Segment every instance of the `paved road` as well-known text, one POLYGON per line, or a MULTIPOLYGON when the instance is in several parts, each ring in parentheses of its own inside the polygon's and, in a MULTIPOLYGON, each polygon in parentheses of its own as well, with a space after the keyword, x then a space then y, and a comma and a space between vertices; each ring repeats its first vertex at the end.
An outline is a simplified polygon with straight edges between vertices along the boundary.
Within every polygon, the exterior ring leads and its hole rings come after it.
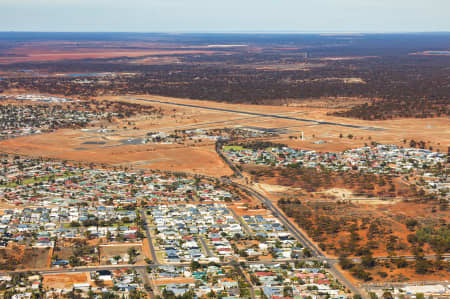
MULTIPOLYGON (((21 269, 9 271, 0 271, 0 275, 7 275, 12 273, 16 273, 37 272, 44 274, 57 274, 72 273, 89 272, 103 270, 131 269, 137 269, 135 270, 144 269, 144 270, 148 267, 152 268, 156 268, 165 264, 159 264, 157 265, 153 264, 147 265, 125 264, 119 265, 110 265, 88 266, 83 266, 74 268, 48 269, 21 269)), ((337 263, 339 259, 329 258, 323 258, 312 257, 310 258, 284 259, 276 260, 254 261, 246 261, 245 264, 264 264, 268 265, 275 264, 279 264, 287 262, 306 261, 327 261, 331 264, 337 263)), ((184 266, 190 266, 190 263, 185 262, 183 263, 171 263, 165 265, 184 266)), ((377 260, 386 260, 391 257, 378 257, 377 260)), ((413 260, 415 256, 403 256, 409 260, 413 260)), ((223 262, 219 264, 225 265, 229 265, 233 262, 223 262)), ((429 255, 425 258, 432 259, 436 257, 433 255, 429 255)), ((450 259, 450 255, 444 255, 444 258, 450 259)), ((205 262, 206 265, 210 262, 205 262)))
POLYGON ((327 261, 330 265, 330 270, 336 278, 344 284, 349 290, 355 294, 363 294, 360 289, 353 284, 344 276, 342 272, 337 269, 334 262, 326 258, 322 251, 315 246, 309 239, 306 235, 301 232, 297 227, 292 224, 289 220, 269 199, 262 195, 251 189, 247 189, 252 193, 258 198, 273 212, 275 216, 279 218, 283 223, 294 235, 299 240, 311 251, 314 256, 319 257, 327 261))
MULTIPOLYGON (((361 294, 364 296, 360 289, 351 283, 335 265, 337 261, 336 260, 328 259, 316 245, 310 241, 308 237, 295 226, 291 222, 267 197, 261 194, 250 187, 238 183, 234 183, 239 187, 246 192, 259 200, 263 203, 263 205, 270 209, 274 216, 278 218, 282 223, 291 233, 296 239, 309 249, 313 256, 326 261, 330 266, 330 270, 334 276, 346 286, 350 290, 355 294, 361 294)), ((216 150, 219 155, 228 165, 232 164, 222 152, 221 148, 221 144, 217 143, 216 146, 216 150)), ((233 165, 232 169, 235 173, 237 177, 243 177, 239 170, 233 165)))
POLYGON ((204 248, 208 257, 212 257, 215 256, 211 251, 207 244, 205 240, 202 236, 200 236, 198 237, 204 248))
POLYGON ((148 277, 148 275, 146 271, 146 269, 138 269, 137 271, 143 278, 144 286, 150 286, 152 289, 150 290, 145 289, 148 293, 150 297, 150 299, 155 299, 156 297, 153 291, 153 288, 151 286, 151 282, 148 277))
POLYGON ((144 224, 147 240, 151 253, 153 264, 158 265, 159 265, 159 261, 158 261, 155 249, 152 242, 152 238, 150 232, 147 221, 147 218, 144 210, 141 210, 141 217, 144 224))
POLYGON ((299 118, 281 115, 261 113, 257 112, 243 111, 231 109, 204 106, 198 105, 178 103, 165 101, 155 100, 149 99, 145 99, 130 97, 125 97, 128 99, 147 102, 186 107, 202 109, 217 111, 226 112, 265 117, 281 119, 285 120, 289 120, 313 123, 319 125, 325 125, 338 126, 348 128, 353 128, 372 131, 382 131, 385 129, 381 128, 371 127, 354 125, 341 123, 330 122, 299 118))
POLYGON ((215 144, 215 148, 216 152, 222 159, 230 168, 234 173, 235 176, 239 178, 244 178, 244 177, 237 167, 226 157, 222 150, 223 143, 219 141, 218 140, 215 144))
POLYGON ((331 259, 327 259, 323 253, 309 240, 307 236, 294 226, 289 220, 269 199, 256 191, 248 187, 242 185, 238 185, 243 189, 248 191, 252 195, 261 201, 265 206, 271 210, 275 217, 281 220, 283 224, 291 233, 294 237, 308 248, 314 256, 319 258, 328 262, 330 266, 330 270, 334 276, 346 286, 349 290, 355 294, 362 294, 361 290, 353 284, 344 276, 342 272, 337 269, 335 265, 336 261, 331 259))
POLYGON ((259 200, 272 212, 274 216, 278 218, 282 223, 291 233, 295 238, 310 250, 313 256, 318 257, 325 257, 323 253, 307 238, 307 236, 291 223, 287 217, 266 197, 260 193, 249 187, 245 186, 241 184, 237 184, 240 188, 259 200))
POLYGON ((232 209, 230 209, 231 213, 232 213, 236 220, 238 220, 241 226, 245 231, 248 236, 252 236, 254 235, 248 226, 242 219, 241 217, 237 215, 235 211, 232 209))
MULTIPOLYGON (((290 220, 285 217, 284 215, 269 199, 252 188, 232 181, 228 179, 222 179, 225 183, 232 184, 236 185, 242 189, 249 191, 250 193, 265 204, 266 203, 278 211, 279 214, 290 224, 291 224, 290 220)), ((222 150, 223 143, 217 142, 215 148, 217 153, 224 161, 228 165, 229 165, 234 172, 236 177, 240 178, 244 177, 237 167, 226 157, 222 150)), ((306 239, 306 244, 302 242, 306 246, 314 251, 314 249, 309 246, 317 248, 315 257, 320 258, 320 257, 325 258, 325 255, 312 243, 311 243, 307 237, 294 226, 298 233, 306 239)), ((408 260, 415 260, 415 256, 409 255, 411 256, 396 256, 398 257, 402 257, 408 260)), ((393 257, 388 256, 383 257, 377 257, 374 259, 381 260, 388 260, 393 257)), ((450 260, 450 254, 443 254, 442 257, 445 260, 450 260)), ((436 258, 436 255, 426 255, 425 258, 430 259, 436 258)), ((356 262, 361 262, 361 258, 354 258, 353 261, 356 262)), ((337 262, 337 259, 326 258, 328 260, 337 262)), ((401 178, 404 179, 404 177, 401 178)))
MULTIPOLYGON (((0 272, 0 275, 9 275, 12 273, 22 273, 37 272, 44 275, 47 274, 59 274, 76 273, 91 272, 103 270, 132 269, 142 273, 142 271, 146 274, 145 272, 148 267, 152 268, 156 268, 161 265, 154 265, 156 264, 146 265, 124 264, 122 265, 87 266, 70 269, 44 269, 32 271, 28 270, 22 270, 6 271, 0 272)), ((261 261, 247 261, 246 264, 264 264, 268 265, 273 264, 279 264, 287 262, 323 260, 328 261, 330 266, 329 271, 340 281, 355 294, 365 295, 360 289, 350 283, 335 266, 337 259, 330 259, 322 257, 323 258, 305 258, 281 260, 261 261)), ((223 265, 228 265, 237 266, 239 271, 247 281, 251 287, 250 290, 252 298, 255 298, 254 288, 243 270, 236 261, 232 260, 232 261, 219 263, 223 265)), ((170 265, 179 266, 190 266, 190 263, 173 263, 170 265)), ((383 257, 379 259, 387 259, 387 257, 383 257)), ((434 256, 426 256, 430 258, 434 256)), ((144 275, 145 282, 147 282, 144 275)))
MULTIPOLYGON (((309 248, 313 255, 317 257, 325 257, 325 255, 309 240, 307 236, 294 226, 284 214, 265 196, 256 191, 250 187, 237 183, 233 183, 238 187, 259 200, 268 208, 269 208, 274 215, 275 216, 280 219, 284 226, 292 233, 295 238, 305 246, 309 248)), ((222 144, 219 142, 217 142, 215 147, 216 151, 221 158, 230 166, 235 173, 236 176, 242 178, 243 176, 242 174, 227 157, 223 154, 222 149, 222 144)))
MULTIPOLYGON (((210 126, 212 125, 216 125, 230 123, 246 120, 247 121, 252 120, 256 120, 262 118, 259 116, 253 116, 251 117, 245 117, 227 120, 222 121, 218 121, 206 122, 189 124, 177 126, 169 127, 165 127, 162 129, 158 129, 159 132, 163 132, 172 131, 179 129, 193 127, 199 128, 201 127, 208 126, 208 128, 215 127, 217 126, 210 126)), ((279 128, 280 129, 288 129, 294 127, 302 127, 305 125, 302 125, 298 126, 294 126, 279 128)), ((287 113, 282 113, 278 115, 297 113, 301 113, 299 112, 285 112, 287 113)), ((106 140, 108 140, 104 137, 101 137, 106 140)), ((132 136, 137 136, 135 135, 129 135, 132 136)), ((312 125, 307 125, 310 126, 312 125)))
POLYGON ((239 263, 235 262, 237 261, 232 261, 231 263, 235 268, 244 278, 249 286, 251 297, 253 299, 257 298, 256 297, 254 290, 254 287, 248 275, 242 268, 239 263))
MULTIPOLYGON (((72 268, 50 269, 37 269, 33 270, 27 269, 21 269, 9 271, 0 271, 0 275, 9 275, 13 273, 20 273, 37 272, 41 274, 61 274, 74 273, 91 272, 103 270, 109 270, 111 271, 119 269, 134 269, 137 271, 141 270, 145 270, 149 267, 152 268, 156 268, 163 265, 184 266, 190 266, 190 263, 179 263, 161 264, 157 265, 153 264, 147 265, 125 264, 117 265, 110 265, 88 266, 84 266, 72 268)), ((272 261, 249 261, 245 263, 250 264, 264 264, 268 265, 273 264, 278 264, 287 262, 304 261, 312 261, 318 259, 308 258, 302 258, 300 259, 274 260, 272 261)), ((233 265, 234 261, 229 261, 227 262, 221 262, 220 265, 233 265)), ((209 261, 202 263, 205 264, 209 264, 209 261)))
MULTIPOLYGON (((339 280, 350 289, 353 293, 358 294, 365 295, 361 290, 351 283, 336 266, 339 259, 327 258, 317 246, 309 240, 310 239, 295 226, 291 222, 268 198, 250 187, 228 180, 228 184, 233 184, 259 200, 275 215, 292 234, 300 242, 309 249, 315 258, 323 261, 327 261, 330 266, 330 270, 338 280, 339 280)), ((237 178, 242 178, 244 177, 237 167, 222 153, 222 144, 217 141, 215 149, 217 153, 232 170, 237 178)), ((391 257, 376 257, 375 259, 380 261, 392 259, 391 257)), ((404 258, 407 260, 415 260, 415 256, 398 256, 404 258)), ((428 255, 424 257, 430 260, 436 258, 436 255, 428 255)), ((444 255, 441 257, 445 260, 450 260, 450 255, 444 255)), ((354 258, 352 262, 361 262, 361 258, 354 258)))
MULTIPOLYGON (((316 260, 327 261, 330 266, 330 270, 334 275, 338 279, 354 293, 362 294, 358 288, 351 284, 335 266, 338 261, 338 259, 328 258, 299 230, 284 215, 268 198, 256 191, 250 187, 230 181, 228 183, 235 185, 261 201, 266 207, 270 209, 274 216, 278 217, 284 226, 291 232, 293 236, 305 246, 310 249, 314 257, 310 258, 304 258, 287 260, 257 261, 253 262, 247 261, 246 264, 277 264, 285 262, 290 262, 312 260, 316 260)), ((43 269, 34 271, 43 274, 59 274, 70 273, 89 272, 103 270, 130 269, 134 269, 138 271, 146 270, 147 267, 156 268, 160 265, 157 259, 156 252, 153 246, 145 212, 144 210, 140 210, 145 229, 153 261, 153 265, 134 265, 130 264, 81 267, 70 269, 43 269)), ((30 272, 30 270, 16 270, 14 271, 6 271, 0 272, 1 275, 7 275, 11 273, 21 273, 30 272)), ((170 265, 185 266, 189 266, 191 263, 174 263, 170 265)), ((415 256, 402 256, 408 260, 414 260, 415 256)), ((386 260, 392 257, 377 257, 376 260, 386 260)), ((431 259, 435 258, 435 255, 427 255, 426 258, 431 259)), ((443 259, 450 259, 450 255, 443 255, 443 259)), ((253 287, 251 289, 252 298, 255 298, 253 287)), ((239 178, 243 175, 235 168, 239 178)), ((223 265, 230 265, 234 262, 224 262, 223 265)), ((224 160, 229 162, 223 154, 221 156, 224 160)), ((221 148, 217 147, 218 153, 221 153, 221 148)), ((361 260, 357 258, 353 260, 357 262, 361 260)), ((208 246, 203 246, 208 250, 208 246)), ((202 243, 205 241, 201 238, 202 243)), ((243 274, 246 279, 248 278, 243 274)), ((241 271, 243 270, 239 267, 241 271)))

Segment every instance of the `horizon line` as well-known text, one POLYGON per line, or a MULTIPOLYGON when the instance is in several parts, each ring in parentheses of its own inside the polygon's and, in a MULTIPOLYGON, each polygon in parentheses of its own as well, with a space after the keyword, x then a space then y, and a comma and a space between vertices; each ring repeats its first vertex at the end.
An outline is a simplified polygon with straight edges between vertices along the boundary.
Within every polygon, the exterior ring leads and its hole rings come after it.
POLYGON ((208 31, 192 30, 178 30, 156 31, 75 31, 69 30, 59 31, 37 30, 0 30, 0 33, 123 33, 146 34, 350 34, 354 35, 359 34, 416 34, 439 33, 450 33, 450 29, 444 29, 442 30, 406 31, 400 30, 368 31, 352 31, 346 30, 338 31, 340 30, 331 31, 323 30, 325 31, 308 30, 304 31, 292 30, 224 30, 212 30, 208 31))

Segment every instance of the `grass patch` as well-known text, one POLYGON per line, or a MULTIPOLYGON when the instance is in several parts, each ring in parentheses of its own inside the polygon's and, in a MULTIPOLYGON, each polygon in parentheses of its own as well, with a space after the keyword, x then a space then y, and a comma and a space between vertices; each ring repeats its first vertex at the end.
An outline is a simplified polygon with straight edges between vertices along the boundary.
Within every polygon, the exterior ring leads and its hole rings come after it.
POLYGON ((165 254, 163 252, 159 251, 158 252, 157 250, 156 255, 158 261, 163 261, 164 259, 165 254))
POLYGON ((223 150, 226 151, 238 151, 245 150, 247 149, 242 146, 234 145, 226 145, 228 146, 223 146, 223 150))
MULTIPOLYGON (((28 185, 32 184, 39 183, 47 182, 53 179, 66 178, 70 178, 68 177, 79 175, 76 173, 65 173, 67 174, 59 175, 51 175, 39 176, 25 179, 20 182, 20 185, 28 185)), ((2 185, 0 187, 13 188, 18 186, 19 185, 15 182, 9 182, 8 184, 2 185)))

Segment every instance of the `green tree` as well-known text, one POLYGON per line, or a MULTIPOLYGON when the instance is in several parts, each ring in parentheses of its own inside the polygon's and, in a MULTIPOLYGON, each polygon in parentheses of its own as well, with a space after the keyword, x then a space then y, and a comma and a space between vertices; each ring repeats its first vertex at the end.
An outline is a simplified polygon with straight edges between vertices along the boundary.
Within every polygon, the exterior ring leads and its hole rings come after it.
POLYGON ((367 254, 362 257, 361 264, 366 268, 371 268, 375 266, 376 264, 376 260, 375 260, 370 252, 367 253, 367 254))

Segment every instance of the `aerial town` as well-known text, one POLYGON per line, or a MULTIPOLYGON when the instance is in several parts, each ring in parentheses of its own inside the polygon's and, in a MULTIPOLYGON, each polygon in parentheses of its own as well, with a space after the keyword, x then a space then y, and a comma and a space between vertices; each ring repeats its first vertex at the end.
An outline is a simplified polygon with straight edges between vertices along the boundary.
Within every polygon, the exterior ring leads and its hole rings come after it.
POLYGON ((201 297, 212 293, 222 296, 239 298, 248 296, 252 293, 264 294, 268 297, 289 294, 348 296, 349 290, 334 278, 326 261, 314 260, 311 255, 277 217, 264 209, 250 210, 243 198, 216 182, 165 174, 140 171, 108 170, 53 161, 26 159, 5 156, 2 161, 1 190, 4 200, 0 223, 2 256, 1 266, 3 270, 13 270, 19 273, 2 276, 6 291, 21 299, 33 294, 60 295, 109 293, 138 299, 144 292, 165 298, 172 293, 177 296, 191 293, 201 297), (44 274, 30 273, 30 269, 50 269, 44 274), (21 288, 7 288, 10 281, 17 281, 21 288), (89 268, 101 270, 89 272, 89 268))
MULTIPOLYGON (((90 298, 305 298, 351 298, 365 291, 372 296, 381 296, 388 291, 394 296, 409 296, 416 293, 433 294, 447 294, 447 286, 440 284, 414 286, 400 280, 392 289, 373 284, 352 283, 354 279, 368 280, 363 273, 350 268, 350 276, 344 272, 348 258, 330 255, 323 244, 316 245, 288 218, 291 212, 286 210, 292 199, 279 199, 277 206, 268 203, 266 197, 242 185, 256 179, 254 167, 281 169, 312 169, 316 171, 393 177, 406 181, 427 196, 433 195, 440 202, 448 200, 449 183, 447 154, 429 149, 399 145, 386 145, 375 142, 361 147, 335 152, 296 148, 269 141, 285 137, 292 141, 291 131, 239 126, 231 129, 180 129, 146 133, 140 146, 164 145, 197 147, 212 144, 233 172, 228 176, 204 176, 183 171, 167 171, 106 164, 3 153, 1 157, 0 188, 2 203, 0 214, 0 244, 3 293, 6 298, 71 298, 75 296, 90 298)), ((83 102, 32 95, 8 96, 2 117, 5 140, 50 133, 68 129, 80 131, 118 132, 117 122, 135 122, 137 115, 117 116, 124 110, 114 110, 114 106, 95 103, 95 107, 113 107, 107 112, 98 113, 56 104, 77 103, 75 107, 89 107, 83 102), (22 128, 36 128, 21 135, 22 128), (33 102, 51 103, 48 107, 33 102), (25 115, 20 120, 13 115, 25 115)), ((374 264, 384 258, 365 254, 352 260, 366 262, 369 256, 374 264)), ((146 115, 161 114, 163 110, 152 108, 139 111, 146 115)), ((447 257, 443 248, 444 262, 447 257)))
POLYGON ((387 35, 317 34, 211 34, 46 33, 39 37, 18 32, 0 32, 0 299, 189 299, 212 298, 285 299, 397 299, 450 298, 450 126, 448 34, 387 35))

